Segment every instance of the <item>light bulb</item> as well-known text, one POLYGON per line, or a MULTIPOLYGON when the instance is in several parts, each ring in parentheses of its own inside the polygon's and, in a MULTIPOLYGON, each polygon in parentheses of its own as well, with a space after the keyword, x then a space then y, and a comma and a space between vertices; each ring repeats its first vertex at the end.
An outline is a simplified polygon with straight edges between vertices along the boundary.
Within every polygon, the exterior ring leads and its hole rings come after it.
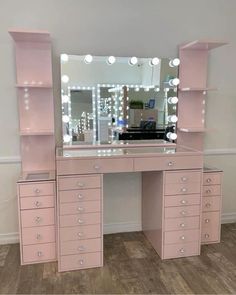
POLYGON ((116 60, 117 59, 113 56, 109 56, 107 60, 107 63, 110 65, 114 64, 116 60))
POLYGON ((171 140, 176 140, 177 138, 177 134, 176 133, 168 132, 167 134, 167 138, 171 140))
POLYGON ((173 78, 175 79, 171 79, 169 82, 169 85, 172 86, 178 86, 180 82, 181 81, 177 78, 173 78))
POLYGON ((160 62, 159 58, 155 57, 151 59, 149 63, 151 67, 152 66, 155 66, 159 64, 160 62))
POLYGON ((170 60, 169 65, 171 67, 175 67, 179 66, 180 62, 181 61, 177 58, 170 60))
POLYGON ((129 61, 129 64, 132 66, 136 64, 137 64, 138 60, 137 57, 131 57, 129 61))
POLYGON ((68 83, 69 81, 69 76, 67 75, 63 75, 61 78, 62 82, 64 83, 68 83))
POLYGON ((174 123, 176 123, 178 121, 178 117, 175 115, 170 115, 172 116, 168 116, 168 121, 174 123))
POLYGON ((68 62, 69 58, 70 57, 66 54, 61 54, 61 61, 64 62, 68 62))
POLYGON ((149 90, 149 87, 145 87, 144 90, 146 92, 150 91, 149 90))
POLYGON ((85 56, 84 61, 86 64, 90 64, 93 60, 93 59, 92 55, 89 54, 85 56))
POLYGON ((169 97, 168 99, 168 103, 171 104, 177 104, 178 102, 178 97, 169 97))
POLYGON ((69 121, 69 116, 68 115, 64 115, 62 118, 62 120, 64 123, 68 123, 69 121))
POLYGON ((66 143, 70 142, 71 138, 70 135, 67 134, 63 136, 63 141, 66 143))
POLYGON ((155 87, 154 90, 154 92, 159 92, 160 90, 160 88, 159 87, 155 87))
POLYGON ((135 91, 137 92, 141 89, 139 87, 135 87, 135 91))
POLYGON ((69 101, 69 96, 67 95, 62 95, 62 103, 68 103, 69 101))

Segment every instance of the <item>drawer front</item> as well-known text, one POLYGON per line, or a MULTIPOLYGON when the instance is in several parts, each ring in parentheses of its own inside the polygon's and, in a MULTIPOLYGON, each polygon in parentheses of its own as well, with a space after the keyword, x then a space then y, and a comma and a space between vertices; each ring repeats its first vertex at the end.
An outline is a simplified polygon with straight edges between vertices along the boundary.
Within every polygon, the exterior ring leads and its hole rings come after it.
POLYGON ((68 190, 79 189, 96 188, 100 188, 101 186, 101 177, 99 176, 81 176, 79 177, 71 177, 59 178, 59 190, 68 190))
POLYGON ((60 204, 60 215, 66 215, 82 213, 87 213, 100 212, 101 210, 101 201, 88 201, 86 202, 80 202, 72 203, 60 204))
POLYGON ((74 215, 66 215, 60 216, 60 226, 63 227, 75 226, 82 225, 100 224, 102 219, 101 217, 101 213, 99 212, 97 213, 80 214, 74 215))
POLYGON ((46 208, 48 209, 43 209, 25 210, 21 211, 21 224, 23 228, 28 227, 44 226, 49 225, 54 225, 55 223, 55 215, 54 208, 46 208))
POLYGON ((96 252, 94 253, 90 253, 77 255, 61 256, 60 261, 60 270, 63 271, 80 269, 84 269, 92 267, 97 267, 102 266, 102 252, 96 252))
POLYGON ((202 228, 201 241, 203 243, 207 243, 205 244, 212 242, 216 242, 220 241, 220 231, 218 227, 217 227, 210 229, 206 228, 202 228))
POLYGON ((195 205, 199 205, 201 200, 201 198, 199 194, 193 194, 191 195, 180 195, 168 196, 164 196, 164 201, 165 207, 176 206, 182 206, 195 205))
POLYGON ((91 201, 100 200, 101 198, 101 190, 99 189, 87 189, 85 190, 78 190, 60 191, 59 194, 59 202, 62 203, 68 203, 80 201, 91 201))
POLYGON ((19 184, 19 189, 20 197, 34 196, 53 195, 55 194, 54 189, 54 183, 50 182, 41 183, 40 181, 40 183, 24 184, 19 184))
POLYGON ((188 171, 188 170, 186 171, 166 172, 165 179, 165 184, 170 184, 175 183, 182 184, 196 182, 200 184, 201 182, 201 178, 202 172, 200 171, 188 171))
POLYGON ((177 184, 174 184, 176 183, 170 184, 165 186, 165 195, 175 195, 182 194, 180 195, 189 194, 193 194, 195 193, 200 194, 201 190, 201 184, 197 182, 193 183, 177 184))
POLYGON ((219 211, 221 208, 221 197, 219 196, 214 196, 210 197, 203 197, 202 202, 202 208, 203 212, 212 211, 219 211))
POLYGON ((102 252, 102 242, 101 238, 96 238, 98 239, 92 239, 77 241, 73 241, 61 242, 60 245, 60 254, 63 255, 69 255, 85 253, 96 252, 102 252))
POLYGON ((95 159, 91 160, 83 159, 76 160, 66 159, 68 160, 57 161, 57 174, 59 175, 74 174, 88 174, 101 173, 124 172, 132 172, 133 170, 133 159, 129 158, 123 159, 125 158, 121 158, 117 159, 95 159))
POLYGON ((165 232, 164 235, 164 244, 169 244, 186 243, 195 241, 199 241, 200 238, 199 233, 199 229, 195 229, 193 230, 187 230, 175 231, 165 232))
POLYGON ((46 244, 30 245, 23 246, 23 259, 24 263, 47 261, 52 260, 56 260, 56 248, 55 243, 50 243, 46 244))
POLYGON ((203 173, 203 184, 205 185, 220 184, 221 184, 221 173, 203 173))
POLYGON ((20 198, 20 205, 21 209, 28 209, 45 208, 54 207, 55 205, 55 200, 54 196, 38 196, 36 197, 28 197, 20 198))
POLYGON ((189 206, 171 207, 165 208, 165 218, 172 218, 188 216, 196 216, 200 215, 200 206, 198 205, 194 206, 189 206))
POLYGON ((55 242, 56 233, 55 230, 55 226, 53 225, 51 226, 46 226, 34 228, 23 228, 22 231, 22 241, 23 245, 28 245, 44 243, 48 243, 55 242))
POLYGON ((200 250, 199 243, 197 240, 197 242, 185 243, 181 244, 165 245, 164 248, 164 259, 173 258, 184 257, 198 255, 200 254, 200 250))
POLYGON ((214 230, 215 228, 219 228, 221 219, 220 212, 218 211, 214 212, 204 212, 202 215, 202 228, 205 229, 214 230))
POLYGON ((203 186, 203 196, 217 196, 221 195, 221 185, 211 185, 207 186, 203 186))
POLYGON ((168 157, 153 157, 135 158, 134 161, 134 171, 152 171, 152 170, 156 171, 182 169, 198 169, 196 168, 202 169, 203 165, 203 157, 201 156, 170 156, 168 157))
POLYGON ((179 230, 188 229, 198 229, 200 224, 200 220, 199 217, 185 217, 183 218, 176 218, 166 219, 165 222, 165 231, 179 230))
POLYGON ((84 239, 88 239, 101 237, 101 226, 100 224, 97 224, 93 225, 88 225, 73 227, 68 227, 60 228, 60 241, 71 241, 84 239))

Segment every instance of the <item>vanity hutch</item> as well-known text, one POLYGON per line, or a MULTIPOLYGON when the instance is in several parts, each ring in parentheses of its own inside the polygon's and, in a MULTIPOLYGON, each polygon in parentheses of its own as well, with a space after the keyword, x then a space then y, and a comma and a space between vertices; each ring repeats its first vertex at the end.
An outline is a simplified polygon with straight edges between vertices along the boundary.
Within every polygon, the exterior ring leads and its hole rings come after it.
POLYGON ((58 260, 58 271, 65 271, 103 266, 103 175, 107 173, 142 172, 142 229, 158 254, 163 259, 200 255, 201 244, 206 244, 220 242, 221 194, 221 171, 204 168, 203 158, 204 120, 206 93, 212 89, 207 86, 207 63, 208 51, 224 44, 220 42, 197 41, 182 45, 179 52, 180 62, 179 72, 180 82, 178 93, 179 101, 178 105, 177 144, 163 141, 119 142, 106 145, 96 143, 89 145, 59 148, 55 152, 54 123, 54 109, 52 89, 51 44, 49 33, 42 31, 25 31, 11 30, 10 33, 15 42, 17 88, 19 104, 22 168, 22 175, 18 182, 19 221, 21 264, 31 264, 58 260))

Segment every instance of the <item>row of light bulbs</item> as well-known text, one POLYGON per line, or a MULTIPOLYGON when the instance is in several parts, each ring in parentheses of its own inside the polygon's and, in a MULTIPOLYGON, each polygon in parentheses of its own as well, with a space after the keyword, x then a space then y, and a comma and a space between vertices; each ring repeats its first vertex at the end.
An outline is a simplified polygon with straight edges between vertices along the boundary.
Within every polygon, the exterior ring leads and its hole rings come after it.
MULTIPOLYGON (((156 66, 160 63, 160 59, 157 57, 152 57, 154 58, 150 59, 149 64, 151 66, 156 66)), ((169 65, 171 67, 175 67, 179 66, 180 62, 181 61, 177 58, 173 58, 175 59, 170 60, 169 65)), ((87 64, 91 64, 93 60, 93 56, 91 54, 87 54, 84 58, 84 62, 87 64)), ((116 61, 116 57, 114 56, 111 56, 107 57, 106 61, 108 65, 113 65, 116 61)), ((132 66, 136 65, 138 62, 138 58, 134 56, 129 59, 128 64, 132 66)), ((68 62, 69 58, 70 57, 66 54, 61 54, 61 61, 64 62, 68 62)))

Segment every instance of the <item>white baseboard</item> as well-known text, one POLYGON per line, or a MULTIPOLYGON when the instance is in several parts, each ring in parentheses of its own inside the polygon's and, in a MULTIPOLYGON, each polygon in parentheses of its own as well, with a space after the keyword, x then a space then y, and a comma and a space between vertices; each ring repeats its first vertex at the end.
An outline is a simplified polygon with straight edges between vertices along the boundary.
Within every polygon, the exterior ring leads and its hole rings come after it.
POLYGON ((232 223, 236 222, 236 212, 232 212, 234 213, 223 213, 222 216, 221 220, 221 224, 232 223))
POLYGON ((235 155, 236 153, 236 149, 234 148, 226 148, 224 149, 208 149, 204 150, 204 155, 213 155, 211 156, 220 155, 235 155))
POLYGON ((19 234, 18 232, 14 232, 12 233, 0 234, 0 245, 9 244, 14 244, 19 242, 19 234))
POLYGON ((141 231, 142 229, 141 223, 129 222, 120 222, 118 223, 114 223, 104 224, 104 234, 119 233, 124 232, 128 232, 141 231))
POLYGON ((16 164, 21 163, 21 158, 18 156, 12 156, 10 157, 0 157, 0 164, 16 164))

